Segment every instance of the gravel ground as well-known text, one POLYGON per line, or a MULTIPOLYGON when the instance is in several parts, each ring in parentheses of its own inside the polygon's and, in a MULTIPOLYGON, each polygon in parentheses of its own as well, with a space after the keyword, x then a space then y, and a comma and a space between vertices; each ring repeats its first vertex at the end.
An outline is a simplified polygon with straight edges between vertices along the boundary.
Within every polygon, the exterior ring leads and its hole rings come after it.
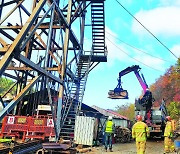
MULTIPOLYGON (((88 154, 105 154, 103 153, 112 154, 136 154, 136 148, 135 143, 134 141, 130 143, 126 143, 114 144, 113 147, 113 152, 105 152, 104 147, 105 146, 93 147, 91 152, 88 152, 88 154)), ((164 142, 161 140, 154 140, 150 141, 147 141, 146 150, 146 154, 163 154, 164 148, 164 142)), ((172 153, 170 154, 174 154, 176 153, 172 153)))

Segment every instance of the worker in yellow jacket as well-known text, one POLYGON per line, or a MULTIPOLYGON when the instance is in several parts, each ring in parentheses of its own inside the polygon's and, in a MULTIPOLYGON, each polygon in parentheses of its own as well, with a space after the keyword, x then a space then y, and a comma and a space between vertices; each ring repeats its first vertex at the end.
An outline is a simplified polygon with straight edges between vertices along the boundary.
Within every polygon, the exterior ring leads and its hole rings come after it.
POLYGON ((164 133, 164 152, 167 153, 172 152, 176 149, 175 148, 173 141, 172 142, 173 133, 174 129, 173 131, 173 125, 171 121, 171 117, 169 116, 167 116, 166 119, 167 121, 164 133))
POLYGON ((138 115, 136 116, 137 122, 133 125, 132 130, 132 139, 133 137, 136 141, 137 154, 143 154, 145 153, 146 145, 146 141, 148 136, 149 138, 149 129, 147 125, 143 122, 142 121, 142 117, 141 115, 138 115))
POLYGON ((112 116, 109 116, 104 129, 105 135, 105 149, 107 153, 108 146, 111 153, 112 151, 113 153, 112 149, 112 139, 114 132, 115 126, 112 119, 112 116))

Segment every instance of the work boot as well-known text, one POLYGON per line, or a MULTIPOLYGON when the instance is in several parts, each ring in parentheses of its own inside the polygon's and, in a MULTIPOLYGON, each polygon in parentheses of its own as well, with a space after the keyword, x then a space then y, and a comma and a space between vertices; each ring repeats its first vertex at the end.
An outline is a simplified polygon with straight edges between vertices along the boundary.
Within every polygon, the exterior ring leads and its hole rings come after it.
POLYGON ((105 152, 107 152, 107 148, 105 146, 105 152))
POLYGON ((110 152, 113 152, 112 148, 111 150, 110 148, 110 152))

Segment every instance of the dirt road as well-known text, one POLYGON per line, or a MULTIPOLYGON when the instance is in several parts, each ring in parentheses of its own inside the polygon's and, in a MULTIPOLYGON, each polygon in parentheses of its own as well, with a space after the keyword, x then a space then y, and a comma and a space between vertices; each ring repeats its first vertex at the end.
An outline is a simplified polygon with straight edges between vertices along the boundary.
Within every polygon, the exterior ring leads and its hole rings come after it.
MULTIPOLYGON (((113 152, 105 152, 104 147, 105 146, 101 146, 99 147, 93 148, 91 152, 88 152, 88 154, 136 154, 136 148, 134 140, 133 142, 129 143, 114 144, 113 147, 113 152)), ((153 140, 151 141, 147 141, 146 152, 146 154, 163 154, 164 144, 163 140, 153 140)))

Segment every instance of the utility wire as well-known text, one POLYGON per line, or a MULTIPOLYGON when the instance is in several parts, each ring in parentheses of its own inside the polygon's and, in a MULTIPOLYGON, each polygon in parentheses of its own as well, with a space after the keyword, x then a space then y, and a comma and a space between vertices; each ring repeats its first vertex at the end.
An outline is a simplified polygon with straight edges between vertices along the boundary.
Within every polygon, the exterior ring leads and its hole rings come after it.
MULTIPOLYGON (((112 45, 113 44, 115 46, 124 53, 131 58, 136 61, 148 67, 157 71, 163 72, 163 71, 153 68, 148 65, 147 65, 144 63, 143 63, 140 61, 134 58, 126 52, 120 48, 106 37, 106 39, 108 39, 112 45)), ((110 33, 106 31, 104 32, 106 32, 112 36, 112 37, 116 38, 125 44, 137 50, 147 54, 151 56, 159 59, 165 61, 170 62, 168 61, 163 59, 152 55, 137 48, 121 40, 110 33)), ((87 19, 90 21, 90 19, 86 18, 87 19)))
POLYGON ((152 35, 159 43, 163 46, 172 54, 178 59, 178 58, 170 49, 157 38, 154 34, 141 23, 136 17, 132 15, 133 14, 129 12, 118 0, 116 0, 119 5, 129 14, 131 15, 129 16, 132 16, 138 23, 152 35))
MULTIPOLYGON (((120 39, 114 35, 113 35, 107 31, 104 31, 107 33, 116 39, 117 39, 128 46, 132 48, 137 50, 138 51, 142 52, 150 56, 158 59, 169 63, 173 63, 169 61, 159 57, 155 56, 144 51, 139 49, 136 47, 130 44, 129 44, 126 42, 120 39)), ((86 38, 85 40, 90 40, 90 38, 86 38)))
POLYGON ((106 31, 106 33, 107 33, 116 39, 117 39, 128 46, 139 51, 144 53, 150 56, 158 59, 164 61, 171 63, 173 63, 169 61, 161 58, 148 53, 135 47, 135 46, 129 44, 115 36, 110 33, 106 31))
POLYGON ((134 60, 152 69, 157 71, 164 72, 160 70, 159 70, 149 66, 150 65, 147 65, 144 63, 136 59, 131 56, 126 52, 119 47, 115 44, 108 38, 106 36, 106 40, 107 38, 111 44, 112 44, 124 53, 134 60))

